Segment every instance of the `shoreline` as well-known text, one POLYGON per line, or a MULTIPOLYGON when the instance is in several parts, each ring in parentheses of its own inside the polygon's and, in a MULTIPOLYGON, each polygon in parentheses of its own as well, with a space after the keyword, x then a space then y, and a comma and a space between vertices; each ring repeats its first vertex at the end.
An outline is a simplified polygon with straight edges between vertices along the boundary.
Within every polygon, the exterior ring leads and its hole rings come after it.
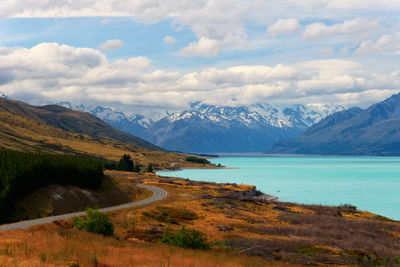
POLYGON ((229 167, 221 167, 215 166, 217 167, 209 167, 203 168, 199 167, 193 168, 187 167, 175 169, 174 170, 170 169, 165 169, 155 170, 156 174, 158 172, 173 172, 187 170, 204 170, 213 169, 211 170, 220 169, 239 169, 241 168, 229 167))

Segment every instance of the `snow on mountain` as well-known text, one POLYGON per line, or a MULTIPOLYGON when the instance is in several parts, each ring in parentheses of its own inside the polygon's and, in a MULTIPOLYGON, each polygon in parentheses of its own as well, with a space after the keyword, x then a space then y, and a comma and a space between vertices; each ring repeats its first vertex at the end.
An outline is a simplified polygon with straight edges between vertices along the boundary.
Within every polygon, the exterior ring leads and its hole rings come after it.
POLYGON ((271 153, 288 154, 338 155, 357 155, 380 156, 400 156, 400 94, 395 94, 383 101, 372 105, 365 110, 358 108, 353 108, 339 112, 327 117, 307 130, 303 135, 295 139, 281 141, 276 143, 270 151, 271 153))
POLYGON ((141 137, 151 142, 167 149, 188 152, 200 153, 237 152, 261 152, 267 150, 276 142, 287 139, 297 137, 311 126, 327 116, 337 111, 344 110, 343 106, 313 105, 273 106, 265 103, 247 106, 235 107, 206 105, 201 103, 194 103, 189 110, 173 113, 156 122, 141 133, 141 137))
POLYGON ((216 106, 207 105, 199 103, 196 103, 191 106, 191 110, 179 112, 175 112, 166 118, 171 124, 179 120, 188 120, 194 117, 216 123, 224 121, 234 121, 242 124, 248 127, 252 127, 257 124, 261 124, 281 128, 293 128, 298 127, 303 128, 307 128, 311 126, 332 113, 343 110, 344 106, 316 105, 306 105, 278 106, 274 106, 267 104, 256 104, 248 106, 238 107, 216 106))
POLYGON ((5 99, 7 99, 7 97, 4 93, 0 91, 0 98, 5 99))
POLYGON ((198 102, 191 105, 189 110, 171 113, 166 112, 160 119, 154 120, 144 116, 122 112, 112 108, 90 105, 74 105, 68 102, 62 102, 57 104, 71 109, 91 113, 104 121, 121 130, 142 138, 167 149, 176 151, 200 153, 235 152, 260 152, 266 150, 279 141, 300 136, 307 129, 332 113, 343 110, 343 106, 317 105, 293 105, 289 106, 273 105, 263 103, 246 106, 235 107, 206 105, 198 102))
POLYGON ((130 133, 134 135, 139 136, 141 132, 145 129, 149 127, 154 123, 151 119, 146 117, 142 115, 136 114, 126 113, 118 111, 113 108, 97 106, 93 105, 82 105, 84 104, 76 105, 72 104, 68 102, 61 102, 56 104, 62 106, 78 111, 87 112, 97 117, 115 127, 123 131, 130 133))

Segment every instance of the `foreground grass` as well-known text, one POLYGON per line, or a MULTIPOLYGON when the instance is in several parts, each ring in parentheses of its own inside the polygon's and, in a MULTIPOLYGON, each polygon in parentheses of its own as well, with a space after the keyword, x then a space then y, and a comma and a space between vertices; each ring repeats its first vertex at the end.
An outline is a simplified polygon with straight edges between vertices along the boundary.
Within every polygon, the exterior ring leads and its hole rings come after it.
MULTIPOLYGON (((239 256, 232 252, 220 251, 205 251, 179 248, 156 243, 135 242, 106 237, 72 229, 65 229, 61 226, 52 224, 38 227, 28 230, 17 230, 0 233, 0 266, 65 266, 69 263, 77 263, 81 266, 200 266, 266 266, 267 262, 258 257, 239 256)), ((268 263, 268 266, 293 266, 283 263, 268 263)))
POLYGON ((196 182, 184 179, 160 177, 153 174, 137 174, 112 171, 106 173, 119 179, 154 185, 166 189, 170 195, 156 205, 122 210, 110 213, 110 218, 114 225, 116 237, 111 238, 74 230, 71 221, 53 223, 26 230, 0 232, 0 266, 64 266, 70 262, 78 263, 82 266, 281 266, 310 265, 335 266, 400 266, 400 223, 371 213, 360 211, 349 205, 334 207, 314 205, 301 205, 265 200, 253 186, 245 185, 196 182), (183 228, 198 230, 205 234, 211 247, 209 250, 200 250, 186 249, 160 244, 164 233, 178 231, 183 228))
POLYGON ((349 265, 373 266, 377 265, 394 266, 400 265, 400 223, 365 211, 359 211, 350 205, 334 207, 315 205, 303 205, 263 200, 253 186, 232 184, 220 184, 192 181, 178 178, 134 176, 131 179, 165 188, 170 194, 169 199, 161 205, 154 207, 149 207, 140 212, 132 213, 122 211, 115 214, 114 220, 118 227, 120 236, 126 239, 137 239, 155 242, 169 229, 192 228, 207 234, 208 239, 219 247, 233 250, 241 254, 256 256, 260 256, 268 260, 282 261, 298 264, 349 265), (124 225, 128 218, 135 217, 135 223, 130 225, 124 225))

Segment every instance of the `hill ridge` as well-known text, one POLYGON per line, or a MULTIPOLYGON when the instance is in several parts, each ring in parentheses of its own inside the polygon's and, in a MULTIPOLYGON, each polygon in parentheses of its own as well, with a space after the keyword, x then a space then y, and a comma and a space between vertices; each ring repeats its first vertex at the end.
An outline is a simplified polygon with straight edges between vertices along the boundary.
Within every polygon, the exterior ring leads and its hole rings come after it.
POLYGON ((372 105, 364 110, 357 108, 349 109, 329 116, 312 127, 301 136, 294 139, 279 142, 267 153, 298 154, 339 155, 367 155, 390 156, 396 156, 400 155, 400 93, 391 96, 383 101, 372 105), (340 117, 338 121, 334 120, 340 117))

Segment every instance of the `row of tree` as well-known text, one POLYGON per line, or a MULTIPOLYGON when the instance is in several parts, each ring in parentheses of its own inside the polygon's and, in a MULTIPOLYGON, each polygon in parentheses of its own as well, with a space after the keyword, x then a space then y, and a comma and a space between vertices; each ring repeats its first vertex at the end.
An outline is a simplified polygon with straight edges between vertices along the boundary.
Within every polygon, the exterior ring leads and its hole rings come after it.
POLYGON ((123 171, 134 172, 139 172, 144 171, 149 172, 153 172, 153 167, 151 163, 146 167, 148 168, 144 168, 144 166, 138 163, 134 163, 132 159, 129 154, 124 154, 120 160, 119 162, 108 162, 104 164, 104 168, 106 169, 123 171))
POLYGON ((69 184, 91 188, 95 188, 99 187, 103 179, 103 171, 102 164, 99 160, 68 155, 55 155, 44 153, 29 153, 0 149, 0 221, 4 220, 12 209, 16 201, 25 195, 32 192, 36 189, 41 186, 52 184, 69 184))

